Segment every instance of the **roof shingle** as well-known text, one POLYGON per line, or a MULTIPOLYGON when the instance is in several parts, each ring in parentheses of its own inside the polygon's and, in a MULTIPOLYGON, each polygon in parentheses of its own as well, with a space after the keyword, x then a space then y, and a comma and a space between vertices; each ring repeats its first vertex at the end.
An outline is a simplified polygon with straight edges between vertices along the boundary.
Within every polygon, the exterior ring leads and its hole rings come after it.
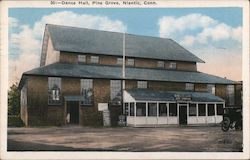
MULTIPOLYGON (((50 34, 52 40, 53 46, 55 50, 62 51, 82 53, 88 53, 109 55, 118 56, 122 56, 123 42, 123 33, 95 30, 83 28, 79 28, 62 26, 47 24, 48 30, 50 34)), ((174 41, 170 39, 160 38, 154 37, 126 34, 126 56, 130 57, 147 58, 169 60, 181 61, 196 62, 205 62, 184 48, 174 41)))

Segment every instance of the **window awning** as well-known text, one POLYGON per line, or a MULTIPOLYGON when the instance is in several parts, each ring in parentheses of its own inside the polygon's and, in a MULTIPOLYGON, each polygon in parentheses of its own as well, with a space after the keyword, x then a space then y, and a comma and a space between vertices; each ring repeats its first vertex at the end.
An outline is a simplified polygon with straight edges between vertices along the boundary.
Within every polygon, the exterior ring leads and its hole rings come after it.
POLYGON ((124 102, 131 102, 131 100, 138 101, 175 101, 202 102, 223 102, 225 101, 221 98, 210 93, 206 92, 202 92, 184 91, 155 91, 148 89, 128 89, 130 90, 125 90, 124 97, 124 102))
POLYGON ((67 101, 83 101, 84 99, 85 98, 81 95, 67 95, 69 96, 64 96, 64 100, 67 101))

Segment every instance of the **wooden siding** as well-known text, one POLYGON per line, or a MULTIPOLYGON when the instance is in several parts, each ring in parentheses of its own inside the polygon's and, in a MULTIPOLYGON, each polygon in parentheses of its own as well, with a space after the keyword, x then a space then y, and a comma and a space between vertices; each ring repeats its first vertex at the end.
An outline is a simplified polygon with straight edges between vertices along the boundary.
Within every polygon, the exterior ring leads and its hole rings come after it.
MULTIPOLYGON (((132 58, 130 59, 134 59, 134 67, 145 68, 154 68, 161 69, 157 67, 157 63, 159 60, 152 59, 138 58, 132 58)), ((197 71, 197 68, 196 63, 192 62, 171 61, 164 61, 165 65, 165 69, 169 69, 169 65, 171 62, 175 62, 177 65, 176 71, 177 70, 196 71, 197 71)), ((78 62, 78 56, 76 53, 64 52, 60 52, 60 62, 77 64, 78 62)), ((114 56, 98 55, 99 57, 99 64, 104 65, 110 65, 117 66, 117 58, 121 58, 123 57, 114 56)), ((85 54, 86 56, 86 64, 91 64, 91 56, 95 55, 93 54, 85 54)), ((126 63, 127 65, 127 60, 130 58, 126 57, 126 63)), ((164 69, 163 67, 162 69, 164 69)))

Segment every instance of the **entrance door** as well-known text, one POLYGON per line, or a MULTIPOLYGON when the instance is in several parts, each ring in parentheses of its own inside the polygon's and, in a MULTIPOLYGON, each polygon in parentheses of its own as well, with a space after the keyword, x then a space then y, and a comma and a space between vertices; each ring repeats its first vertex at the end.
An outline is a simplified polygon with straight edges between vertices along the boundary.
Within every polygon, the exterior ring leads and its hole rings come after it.
POLYGON ((179 104, 179 124, 184 125, 188 124, 187 123, 187 104, 179 104))
POLYGON ((72 101, 72 102, 70 101, 68 102, 67 103, 67 118, 69 118, 69 122, 67 123, 72 124, 79 124, 79 102, 75 101, 77 102, 72 101))

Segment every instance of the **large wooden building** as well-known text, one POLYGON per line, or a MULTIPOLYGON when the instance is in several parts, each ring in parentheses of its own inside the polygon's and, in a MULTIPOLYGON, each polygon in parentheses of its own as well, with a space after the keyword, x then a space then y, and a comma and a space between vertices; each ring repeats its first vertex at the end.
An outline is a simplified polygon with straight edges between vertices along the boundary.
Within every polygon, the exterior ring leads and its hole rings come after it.
POLYGON ((105 122, 105 117, 111 118, 111 125, 117 125, 120 117, 124 114, 127 126, 185 124, 204 124, 221 123, 222 117, 223 107, 238 106, 242 105, 241 99, 240 86, 234 81, 204 73, 197 71, 197 63, 203 63, 205 62, 172 40, 160 38, 103 31, 46 24, 44 35, 41 54, 40 67, 23 73, 19 86, 21 93, 21 116, 26 125, 57 125, 76 124, 92 126, 101 125, 105 122), (97 110, 101 103, 107 106, 106 110, 103 111, 97 110))

